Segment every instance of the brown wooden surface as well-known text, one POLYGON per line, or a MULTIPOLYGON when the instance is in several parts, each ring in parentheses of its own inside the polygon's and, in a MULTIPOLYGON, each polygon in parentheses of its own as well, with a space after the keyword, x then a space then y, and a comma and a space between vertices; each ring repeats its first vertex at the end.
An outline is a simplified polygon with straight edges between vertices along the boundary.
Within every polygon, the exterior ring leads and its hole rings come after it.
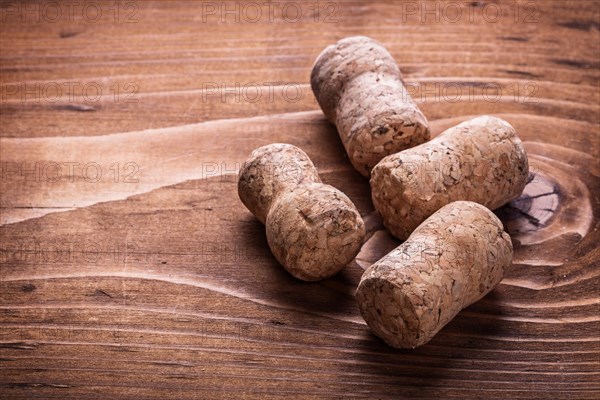
POLYGON ((600 6, 596 1, 464 2, 351 2, 302 4, 303 19, 292 23, 283 19, 283 2, 253 24, 250 8, 221 22, 222 3, 216 3, 217 15, 207 15, 200 2, 134 2, 117 4, 93 2, 104 14, 96 23, 93 10, 75 6, 72 19, 62 1, 63 16, 57 20, 45 3, 2 2, 0 73, 1 87, 1 150, 0 398, 131 398, 280 398, 286 395, 309 398, 598 398, 600 394, 599 258, 600 6), (311 64, 324 46, 351 34, 366 34, 383 42, 398 61, 435 133, 473 116, 489 112, 510 121, 524 140, 535 176, 520 199, 498 211, 514 240, 515 258, 502 283, 489 296, 463 311, 427 345, 413 351, 392 350, 368 332, 352 296, 363 270, 399 243, 386 234, 371 205, 368 182, 351 169, 334 128, 325 121, 308 87, 311 64), (357 260, 334 278, 316 284, 293 280, 274 260, 265 241, 264 229, 241 204, 236 193, 236 168, 254 147, 276 141, 300 145, 316 162, 324 181, 344 190, 356 203, 367 223, 370 236, 357 260), (255 92, 212 94, 214 85, 235 89, 236 85, 263 84, 260 101, 248 102, 255 92), (456 18, 451 3, 461 4, 462 16, 456 18), (87 100, 80 94, 83 86, 91 88, 87 100), (61 164, 62 178, 56 180, 56 163, 61 164), (100 88, 103 97, 94 102, 95 89, 100 88), (439 7, 440 17, 424 12, 439 7), (505 14, 492 23, 499 7, 505 14), (93 180, 97 167, 103 177, 93 180))

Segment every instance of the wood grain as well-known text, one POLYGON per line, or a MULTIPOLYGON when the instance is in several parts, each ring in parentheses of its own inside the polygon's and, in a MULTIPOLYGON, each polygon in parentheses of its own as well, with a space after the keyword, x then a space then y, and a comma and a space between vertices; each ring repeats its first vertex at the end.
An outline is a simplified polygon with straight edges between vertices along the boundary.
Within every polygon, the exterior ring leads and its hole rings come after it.
MULTIPOLYGON (((265 14, 256 22, 206 13, 206 6, 226 7, 220 2, 94 2, 104 12, 97 23, 80 14, 48 22, 47 2, 32 2, 24 18, 20 2, 2 2, 0 32, 0 155, 3 175, 0 184, 0 397, 10 399, 41 398, 177 398, 453 398, 558 398, 597 399, 600 395, 600 178, 600 3, 594 1, 460 2, 462 17, 451 14, 454 2, 389 2, 283 3, 275 8, 272 22, 265 14), (363 270, 400 243, 384 230, 371 202, 368 182, 352 169, 334 128, 326 122, 307 85, 313 60, 326 45, 351 34, 366 34, 384 43, 401 66, 406 81, 436 134, 475 115, 490 113, 509 120, 524 141, 535 176, 519 199, 497 211, 512 237, 516 256, 502 283, 490 295, 463 311, 426 346, 412 351, 391 349, 369 332, 355 305, 354 292, 363 270), (298 282, 285 272, 270 254, 262 227, 237 199, 236 169, 254 147, 273 142, 287 142, 302 147, 314 160, 324 181, 344 191, 356 204, 367 224, 368 239, 357 259, 336 277, 317 283, 298 282), (289 3, 301 7, 303 18, 287 23, 281 11, 289 3), (101 96, 93 102, 83 88, 100 88, 101 96), (256 102, 248 101, 258 86, 263 96, 256 102), (498 7, 505 12, 496 22, 490 21, 498 7), (124 22, 134 9, 136 22, 124 22), (438 18, 425 10, 439 8, 438 18)), ((228 2, 227 7, 246 7, 247 3, 228 2)))

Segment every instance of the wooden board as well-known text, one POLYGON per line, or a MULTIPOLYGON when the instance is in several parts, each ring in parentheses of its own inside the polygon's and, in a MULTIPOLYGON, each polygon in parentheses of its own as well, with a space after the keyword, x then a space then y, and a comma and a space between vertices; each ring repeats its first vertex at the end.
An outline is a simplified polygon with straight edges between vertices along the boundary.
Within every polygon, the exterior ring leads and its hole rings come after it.
POLYGON ((91 2, 92 6, 68 6, 60 2, 2 2, 0 32, 0 153, 2 172, 0 191, 0 398, 131 398, 372 398, 560 398, 597 399, 600 395, 599 259, 600 5, 597 1, 541 2, 326 2, 257 4, 238 2, 91 2), (386 45, 401 66, 407 84, 430 121, 434 134, 478 114, 493 114, 509 120, 524 141, 535 176, 521 198, 497 211, 513 238, 516 256, 502 283, 488 296, 461 313, 428 344, 416 350, 393 350, 371 334, 359 314, 353 294, 363 270, 399 243, 387 234, 372 207, 368 182, 352 169, 334 128, 324 120, 308 86, 311 63, 326 45, 354 33, 372 36, 386 45), (336 277, 317 283, 304 283, 289 277, 270 254, 262 227, 237 199, 236 171, 253 148, 272 142, 287 142, 302 147, 314 160, 324 181, 348 193, 367 222, 368 239, 356 261, 336 277))

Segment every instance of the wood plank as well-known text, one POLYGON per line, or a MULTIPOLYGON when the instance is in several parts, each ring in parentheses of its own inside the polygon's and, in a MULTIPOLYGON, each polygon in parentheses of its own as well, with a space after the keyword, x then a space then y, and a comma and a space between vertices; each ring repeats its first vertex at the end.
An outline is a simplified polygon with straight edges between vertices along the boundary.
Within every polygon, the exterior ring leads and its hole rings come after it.
POLYGON ((600 164, 600 3, 594 1, 404 2, 282 2, 254 23, 243 2, 94 2, 103 12, 96 23, 80 9, 53 22, 49 2, 3 2, 0 8, 0 258, 0 398, 122 398, 126 399, 205 398, 485 398, 596 399, 600 392, 600 164), (431 123, 434 135, 471 117, 487 113, 507 119, 523 139, 535 177, 519 199, 497 211, 513 239, 516 255, 501 284, 482 300, 463 311, 428 344, 415 350, 393 350, 370 333, 358 311, 353 295, 363 270, 400 243, 386 232, 371 203, 368 181, 352 169, 334 127, 325 120, 307 84, 313 60, 328 43, 352 34, 366 34, 383 42, 400 64, 408 87, 431 123), (263 228, 237 198, 236 170, 253 148, 272 142, 287 142, 302 147, 315 162, 324 181, 346 192, 365 219, 369 237, 355 261, 331 279, 311 284, 295 280, 280 267, 268 249, 263 228), (241 8, 237 14, 220 15, 221 7, 241 8), (302 19, 281 12, 285 6, 290 13, 300 6, 302 19), (460 4, 461 17, 455 19, 454 4, 460 4))

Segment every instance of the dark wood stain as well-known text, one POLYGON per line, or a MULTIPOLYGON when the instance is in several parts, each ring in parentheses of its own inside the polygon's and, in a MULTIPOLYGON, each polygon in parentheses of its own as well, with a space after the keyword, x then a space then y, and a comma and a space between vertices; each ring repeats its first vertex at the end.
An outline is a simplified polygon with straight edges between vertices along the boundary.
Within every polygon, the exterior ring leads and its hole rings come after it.
POLYGON ((600 23, 596 21, 583 21, 573 20, 575 21, 571 21, 557 24, 560 26, 568 28, 573 29, 584 31, 589 31, 593 29, 600 30, 600 23))

